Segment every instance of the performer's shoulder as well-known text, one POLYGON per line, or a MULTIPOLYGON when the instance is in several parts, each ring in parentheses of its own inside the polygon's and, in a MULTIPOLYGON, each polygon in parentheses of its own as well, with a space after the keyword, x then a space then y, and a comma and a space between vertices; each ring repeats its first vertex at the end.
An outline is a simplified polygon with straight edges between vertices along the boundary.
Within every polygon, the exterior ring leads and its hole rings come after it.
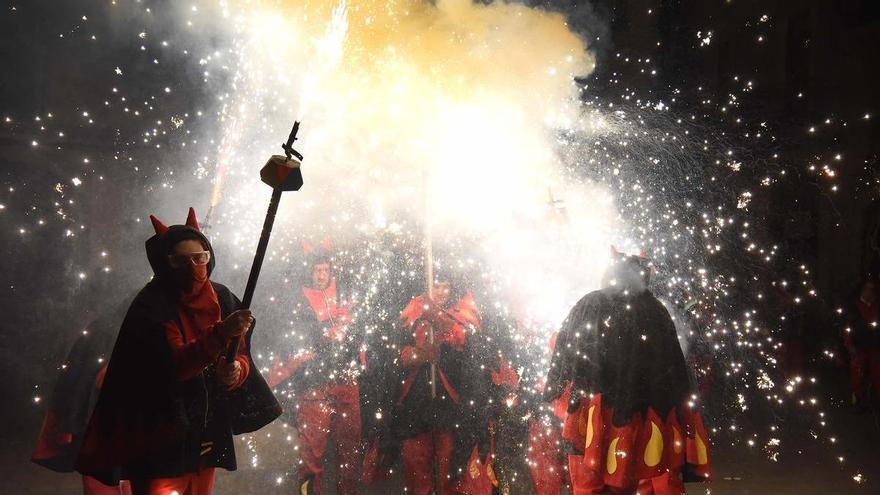
POLYGON ((175 318, 175 307, 171 304, 167 293, 155 279, 148 283, 135 295, 123 317, 118 334, 118 339, 128 342, 140 341, 140 339, 149 338, 165 322, 175 318), (129 340, 134 337, 135 341, 129 340))
POLYGON ((425 302, 425 298, 422 294, 411 298, 403 311, 410 309, 424 306, 425 302))
POLYGON ((408 327, 420 317, 424 309, 425 299, 421 294, 411 299, 406 306, 400 313, 400 319, 404 327, 408 327))
POLYGON ((127 317, 135 316, 147 318, 156 317, 167 313, 168 300, 167 296, 158 281, 154 279, 149 282, 136 294, 128 308, 127 317))
POLYGON ((646 297, 648 300, 651 307, 659 313, 664 314, 668 316, 670 313, 669 308, 660 299, 648 291, 646 297))
POLYGON ((453 307, 459 310, 466 310, 479 311, 479 307, 471 291, 467 291, 457 302, 453 307))
POLYGON ((584 308, 596 306, 604 302, 609 296, 601 289, 597 289, 590 292, 586 294, 575 304, 575 308, 584 308))

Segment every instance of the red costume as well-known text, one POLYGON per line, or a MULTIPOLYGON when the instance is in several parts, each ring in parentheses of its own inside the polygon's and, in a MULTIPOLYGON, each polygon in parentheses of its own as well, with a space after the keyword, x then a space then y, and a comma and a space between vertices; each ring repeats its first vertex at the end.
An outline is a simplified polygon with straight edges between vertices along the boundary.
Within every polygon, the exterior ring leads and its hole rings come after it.
POLYGON ((535 417, 529 420, 528 441, 529 451, 528 458, 529 470, 531 475, 533 487, 536 495, 557 495, 561 493, 562 487, 566 479, 564 466, 562 460, 561 430, 556 421, 558 417, 554 415, 550 420, 545 422, 535 417))
POLYGON ((490 465, 498 476, 501 487, 512 492, 525 489, 522 483, 530 483, 535 495, 559 495, 566 480, 563 459, 563 445, 561 441, 561 427, 567 404, 565 396, 555 402, 562 402, 561 409, 544 405, 540 398, 544 388, 544 380, 531 373, 528 365, 540 362, 551 354, 555 336, 551 338, 549 353, 537 345, 524 345, 509 338, 518 325, 522 329, 526 324, 523 319, 510 320, 497 316, 493 319, 487 318, 484 322, 483 334, 491 335, 486 344, 489 348, 488 362, 495 364, 491 367, 489 401, 492 420, 492 443, 494 456, 490 465), (521 476, 525 470, 530 476, 521 476), (524 372, 522 377, 519 370, 524 372))
POLYGON ((466 349, 468 345, 468 334, 479 330, 479 315, 472 296, 468 293, 452 306, 445 310, 426 311, 426 299, 422 296, 414 298, 401 313, 402 337, 400 342, 401 384, 398 391, 392 430, 402 441, 402 451, 405 480, 408 493, 416 495, 463 493, 478 493, 484 486, 488 476, 485 459, 480 459, 472 444, 457 448, 456 425, 462 424, 467 406, 463 388, 470 377, 466 349), (429 325, 433 326, 434 342, 439 346, 436 364, 436 397, 432 399, 430 391, 430 363, 418 357, 419 350, 428 345, 429 325), (468 458, 464 473, 455 473, 451 465, 453 461, 463 461, 468 458), (462 479, 457 491, 452 478, 460 474, 462 479), (454 459, 453 451, 458 451, 462 458, 454 459))
MULTIPOLYGON (((272 387, 290 378, 296 397, 295 419, 299 435, 300 465, 298 469, 298 489, 304 493, 322 494, 327 445, 331 437, 334 443, 338 468, 336 493, 343 495, 356 493, 360 482, 362 465, 360 397, 357 382, 361 364, 359 360, 360 340, 351 329, 351 304, 340 300, 335 278, 330 278, 329 284, 324 290, 302 285, 294 313, 295 317, 294 330, 303 346, 289 355, 286 363, 277 363, 270 376, 272 387)), ((315 253, 304 243, 304 249, 312 267, 330 263, 326 248, 315 253)))
MULTIPOLYGON (((562 429, 559 425, 564 423, 567 417, 567 405, 570 397, 571 385, 565 388, 560 396, 551 403, 551 413, 544 418, 532 418, 529 422, 528 440, 529 450, 529 467, 533 485, 536 495, 557 495, 561 493, 563 483, 567 482, 563 461, 562 429)), ((552 356, 556 344, 557 334, 553 334, 550 340, 550 351, 552 356)), ((539 392, 544 393, 544 384, 540 383, 539 392)))

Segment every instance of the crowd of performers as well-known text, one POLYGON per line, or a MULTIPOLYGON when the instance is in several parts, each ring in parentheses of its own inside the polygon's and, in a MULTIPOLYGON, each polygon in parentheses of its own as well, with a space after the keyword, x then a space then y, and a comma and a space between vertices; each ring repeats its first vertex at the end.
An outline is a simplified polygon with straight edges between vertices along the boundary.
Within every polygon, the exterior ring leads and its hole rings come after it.
POLYGON ((416 278, 387 276, 366 283, 328 243, 305 244, 284 310, 286 328, 261 331, 281 335, 273 345, 274 361, 260 371, 250 353, 254 317, 227 288, 210 279, 216 258, 191 209, 186 224, 169 226, 153 218, 155 233, 145 244, 154 276, 127 307, 107 314, 89 328, 92 345, 76 345, 58 383, 33 458, 50 469, 82 472, 85 493, 210 495, 216 468, 236 469, 233 436, 258 430, 282 415, 296 427, 299 457, 293 494, 362 493, 400 472, 407 492, 417 495, 518 493, 555 494, 682 494, 685 481, 704 481, 710 478, 709 440, 699 412, 693 406, 690 374, 671 317, 648 289, 651 267, 643 257, 616 255, 600 289, 582 297, 556 332, 528 332, 530 323, 516 311, 484 301, 486 279, 448 263, 437 265, 429 291, 416 278), (234 359, 226 358, 226 350, 235 338, 241 342, 234 359), (109 360, 94 359, 112 349, 109 360))

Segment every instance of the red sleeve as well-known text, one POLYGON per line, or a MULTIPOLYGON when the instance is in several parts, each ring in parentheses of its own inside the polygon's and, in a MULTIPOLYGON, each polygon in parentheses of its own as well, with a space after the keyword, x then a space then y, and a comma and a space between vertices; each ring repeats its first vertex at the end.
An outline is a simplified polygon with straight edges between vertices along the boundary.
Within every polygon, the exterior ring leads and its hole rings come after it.
POLYGON ((280 361, 276 362, 272 368, 266 380, 270 388, 273 388, 288 378, 289 378, 293 371, 294 357, 289 355, 286 363, 280 361))
POLYGON ((194 378, 204 371, 206 367, 215 362, 217 358, 226 346, 226 341, 219 332, 219 324, 206 329, 203 335, 189 343, 184 342, 183 335, 175 321, 168 321, 163 324, 166 337, 170 345, 178 379, 182 381, 194 378))
POLYGON ((289 355, 286 364, 280 361, 276 362, 267 378, 267 382, 271 389, 273 388, 287 379, 298 370, 301 365, 314 357, 314 353, 304 353, 296 356, 289 355))

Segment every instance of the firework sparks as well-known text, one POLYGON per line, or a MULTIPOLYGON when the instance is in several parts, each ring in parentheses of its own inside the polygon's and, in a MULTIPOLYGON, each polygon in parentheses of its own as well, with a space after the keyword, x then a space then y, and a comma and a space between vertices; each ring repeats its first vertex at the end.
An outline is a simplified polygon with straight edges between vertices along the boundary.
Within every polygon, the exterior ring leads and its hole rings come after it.
MULTIPOLYGON (((2 125, 18 134, 33 156, 54 156, 109 122, 134 122, 114 127, 112 160, 89 152, 63 158, 77 165, 44 186, 47 203, 9 189, 0 198, 5 228, 23 244, 44 230, 72 244, 97 223, 78 203, 123 169, 143 181, 159 203, 171 197, 170 189, 196 191, 203 196, 212 236, 228 250, 231 276, 238 277, 256 240, 264 190, 254 172, 293 117, 302 119, 305 186, 294 204, 283 204, 267 262, 283 268, 296 265, 295 247, 303 237, 329 236, 345 248, 337 255, 361 286, 356 296, 362 312, 383 310, 382 286, 420 279, 418 262, 396 260, 389 252, 420 252, 424 224, 430 224, 437 242, 452 254, 438 262, 473 270, 488 287, 485 303, 501 311, 522 310, 525 327, 512 332, 515 342, 541 348, 577 297, 599 285, 610 244, 629 252, 645 251, 659 270, 661 295, 673 310, 684 345, 712 357, 694 368, 701 378, 722 375, 735 391, 716 431, 732 433, 776 461, 787 447, 776 430, 753 432, 738 419, 767 407, 781 409, 793 405, 816 421, 815 439, 839 449, 812 376, 786 376, 778 359, 788 345, 779 337, 801 307, 820 299, 809 266, 793 258, 780 236, 768 232, 761 216, 770 193, 805 175, 825 193, 837 193, 849 154, 834 147, 821 150, 807 163, 787 163, 773 142, 776 130, 764 120, 742 117, 748 95, 761 86, 760 78, 732 76, 733 89, 718 99, 701 86, 645 95, 631 88, 595 94, 584 83, 597 66, 586 34, 574 34, 563 15, 514 3, 346 1, 222 2, 174 11, 180 28, 198 39, 205 24, 216 25, 224 41, 217 46, 191 44, 145 27, 130 27, 129 35, 145 66, 157 71, 174 52, 196 71, 203 88, 217 94, 213 102, 188 102, 183 81, 163 80, 151 87, 138 87, 137 64, 113 60, 101 69, 109 93, 97 102, 84 101, 71 111, 5 116, 2 125), (174 148, 197 165, 175 166, 154 158, 174 148)), ((101 245, 89 261, 77 260, 64 273, 71 285, 109 274, 119 252, 101 245)), ((846 126, 873 120, 864 108, 848 122, 835 115, 799 124, 797 132, 817 141, 846 126)), ((608 83, 617 90, 630 74, 657 76, 654 58, 618 52, 613 63, 623 68, 608 83)), ((105 37, 89 32, 95 18, 83 15, 57 36, 67 42, 101 43, 105 37)), ((700 51, 714 49, 723 35, 716 27, 703 27, 688 35, 700 51)), ((753 16, 755 45, 772 44, 772 16, 753 16)), ((279 340, 300 355, 296 330, 278 316, 279 340)), ((264 437, 249 436, 246 441, 255 468, 264 437)), ((294 284, 284 275, 276 280, 278 291, 290 291, 294 284)), ((269 349, 260 360, 263 365, 277 359, 280 349, 269 349)), ((532 363, 535 375, 547 368, 546 356, 532 363)), ((140 5, 146 19, 157 14, 140 5)), ((340 373, 357 374, 356 365, 340 373)), ((272 479, 282 485, 287 473, 272 479)))

